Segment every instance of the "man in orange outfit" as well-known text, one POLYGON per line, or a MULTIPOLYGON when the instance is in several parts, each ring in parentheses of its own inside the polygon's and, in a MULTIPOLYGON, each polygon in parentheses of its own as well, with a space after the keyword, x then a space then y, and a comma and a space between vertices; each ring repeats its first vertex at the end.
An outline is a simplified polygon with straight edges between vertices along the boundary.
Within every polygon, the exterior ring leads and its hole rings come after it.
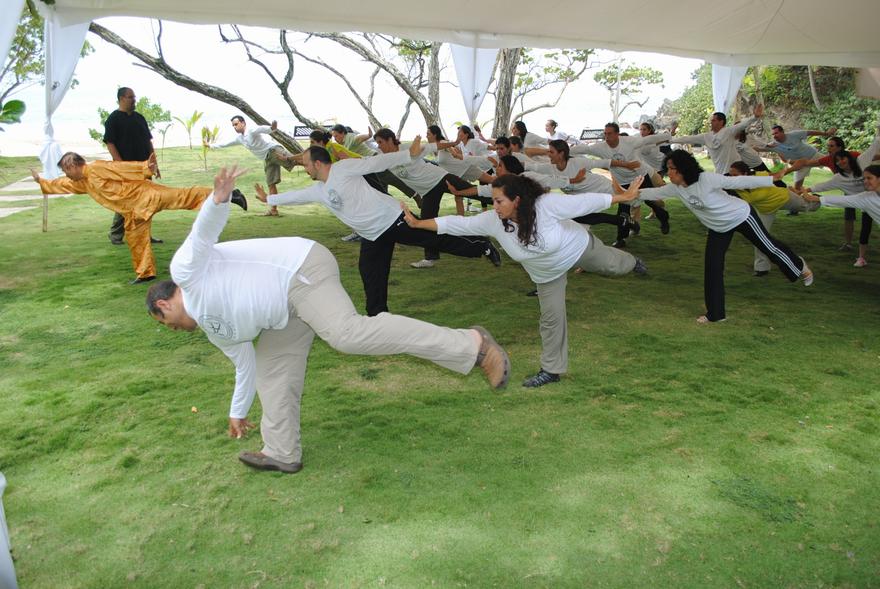
MULTIPOLYGON (((157 171, 155 153, 151 154, 150 159, 142 162, 98 161, 87 164, 82 156, 73 152, 66 152, 57 164, 67 176, 53 180, 42 179, 33 168, 30 172, 44 194, 88 194, 99 204, 123 216, 126 237, 136 275, 130 284, 136 284, 150 281, 156 278, 156 267, 150 240, 151 217, 162 210, 197 209, 212 191, 212 187, 173 188, 149 181, 157 171)), ((242 193, 236 189, 231 201, 247 211, 247 203, 242 193)))

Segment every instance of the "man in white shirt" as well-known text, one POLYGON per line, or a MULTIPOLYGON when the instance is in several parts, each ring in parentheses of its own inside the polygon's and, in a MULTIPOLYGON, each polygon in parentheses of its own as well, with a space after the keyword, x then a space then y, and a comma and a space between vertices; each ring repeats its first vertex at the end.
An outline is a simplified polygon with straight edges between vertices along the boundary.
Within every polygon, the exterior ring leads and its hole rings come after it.
MULTIPOLYGON (((650 170, 643 164, 635 168, 621 164, 632 162, 640 162, 639 155, 642 148, 647 145, 654 145, 666 142, 672 137, 668 133, 654 134, 643 136, 621 136, 619 124, 611 122, 604 127, 604 141, 586 145, 582 144, 571 148, 571 153, 586 154, 611 161, 610 171, 612 176, 622 187, 627 188, 632 181, 641 176, 643 180, 642 186, 649 187, 653 186, 650 176, 650 170)), ((669 213, 663 208, 649 201, 647 205, 651 207, 660 223, 662 233, 666 235, 670 231, 669 220, 669 213)), ((616 241, 612 245, 616 247, 625 247, 629 228, 629 223, 619 223, 616 241)), ((631 204, 619 201, 617 215, 624 217, 630 217, 631 204)))
POLYGON ((726 127, 726 115, 721 112, 714 112, 710 119, 710 131, 697 135, 672 137, 669 141, 670 144, 693 144, 704 145, 707 149, 715 167, 715 172, 722 175, 727 173, 731 164, 739 159, 736 149, 736 135, 740 132, 745 130, 759 118, 763 116, 764 104, 758 104, 754 110, 754 116, 738 123, 731 127, 726 127))
POLYGON ((260 429, 264 444, 260 452, 242 452, 238 459, 252 468, 294 473, 302 469, 300 437, 300 405, 309 351, 315 334, 342 353, 372 355, 408 353, 465 375, 476 365, 482 369, 494 389, 506 386, 511 367, 506 353, 484 328, 452 329, 385 312, 376 317, 359 316, 340 282, 337 262, 326 248, 312 240, 296 237, 245 240, 217 243, 229 215, 229 199, 237 179, 244 171, 223 168, 214 179, 214 191, 201 208, 191 232, 171 262, 172 280, 155 284, 147 294, 147 307, 151 316, 171 329, 193 331, 198 327, 235 364, 236 378, 229 420, 229 436, 241 438, 253 426, 246 418, 255 394, 259 394, 263 412, 260 429))
POLYGON ((361 236, 359 267, 365 291, 367 315, 372 316, 388 311, 388 282, 395 245, 399 243, 437 249, 443 252, 470 258, 487 257, 496 267, 501 264, 500 254, 486 237, 465 238, 454 236, 439 236, 431 232, 414 230, 405 223, 398 200, 374 188, 364 179, 364 175, 406 165, 421 153, 421 138, 417 136, 409 149, 365 158, 344 159, 332 164, 327 149, 314 145, 304 153, 303 164, 310 177, 317 182, 310 187, 267 197, 258 188, 256 197, 273 205, 321 203, 340 220, 361 236))
MULTIPOLYGON (((264 169, 266 180, 270 194, 277 194, 277 186, 281 180, 281 166, 290 171, 294 166, 294 156, 278 144, 271 140, 264 137, 277 129, 277 121, 272 121, 271 125, 260 125, 248 131, 244 118, 239 114, 231 118, 232 126, 237 135, 232 141, 222 144, 205 144, 212 148, 222 148, 239 144, 244 146, 255 156, 264 163, 264 169)), ((277 207, 271 207, 267 216, 278 216, 277 207)))

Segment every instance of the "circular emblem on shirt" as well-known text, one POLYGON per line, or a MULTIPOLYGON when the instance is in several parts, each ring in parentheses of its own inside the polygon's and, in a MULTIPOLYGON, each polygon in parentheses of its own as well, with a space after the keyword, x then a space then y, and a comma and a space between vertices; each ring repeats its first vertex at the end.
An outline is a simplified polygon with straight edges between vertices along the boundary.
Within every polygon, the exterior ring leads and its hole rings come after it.
POLYGON ((235 329, 231 324, 220 317, 209 315, 204 315, 199 318, 198 323, 208 335, 226 339, 234 339, 235 335, 235 329))

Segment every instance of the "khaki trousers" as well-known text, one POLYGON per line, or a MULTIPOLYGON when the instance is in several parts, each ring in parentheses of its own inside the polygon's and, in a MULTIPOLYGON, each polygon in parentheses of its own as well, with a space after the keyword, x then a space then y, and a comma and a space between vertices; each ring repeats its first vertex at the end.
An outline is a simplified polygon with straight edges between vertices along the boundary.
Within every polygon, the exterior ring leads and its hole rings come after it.
POLYGON ((262 406, 261 432, 264 444, 263 453, 277 460, 288 463, 302 461, 300 437, 300 405, 309 351, 315 334, 342 353, 369 355, 411 354, 465 375, 474 367, 478 351, 478 338, 474 330, 446 328, 403 316, 385 313, 373 317, 359 316, 349 296, 340 283, 338 265, 332 254, 322 245, 315 243, 290 285, 288 293, 289 320, 285 328, 278 330, 263 330, 256 345, 257 390, 262 406))
MULTIPOLYGON (((567 273, 563 275, 547 283, 537 284, 537 289, 541 313, 540 322, 540 332, 542 343, 541 368, 550 373, 559 374, 568 372, 566 295, 567 273)), ((618 276, 627 274, 632 271, 636 263, 635 257, 622 250, 605 246, 601 240, 591 234, 590 242, 575 265, 585 271, 608 276, 618 276)))

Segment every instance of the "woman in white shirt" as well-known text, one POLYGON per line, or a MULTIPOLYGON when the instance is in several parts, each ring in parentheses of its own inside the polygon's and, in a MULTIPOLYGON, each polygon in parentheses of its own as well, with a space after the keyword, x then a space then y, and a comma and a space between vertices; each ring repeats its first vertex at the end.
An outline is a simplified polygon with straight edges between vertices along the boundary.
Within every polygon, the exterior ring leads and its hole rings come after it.
MULTIPOLYGON (((844 150, 837 152, 834 157, 834 167, 835 173, 830 180, 813 186, 809 190, 814 193, 818 193, 836 189, 840 190, 846 195, 863 193, 865 184, 862 167, 870 164, 880 145, 879 137, 868 150, 856 157, 851 152, 844 150)), ((867 266, 867 251, 872 225, 872 216, 863 209, 859 239, 859 254, 853 266, 858 268, 867 266)))
POLYGON ((557 381, 568 368, 565 295, 568 270, 575 267, 609 276, 618 276, 633 272, 643 275, 647 270, 642 262, 626 252, 605 246, 601 241, 571 219, 607 208, 614 202, 635 199, 640 181, 634 182, 630 190, 620 194, 586 194, 566 195, 546 193, 542 186, 530 178, 509 174, 494 180, 492 194, 494 210, 470 217, 445 216, 433 219, 418 220, 406 209, 405 220, 411 227, 455 235, 480 235, 494 237, 511 258, 520 263, 537 286, 541 311, 540 328, 542 343, 541 366, 539 372, 522 383, 526 387, 537 387, 557 381))
POLYGON ((803 259, 794 254, 790 248, 767 233, 756 212, 747 202, 726 193, 725 189, 744 189, 772 186, 774 178, 770 176, 742 176, 734 177, 705 172, 691 154, 683 150, 676 150, 667 155, 666 164, 670 183, 662 187, 640 189, 640 199, 655 200, 676 197, 695 215, 708 230, 705 252, 704 275, 704 296, 707 312, 696 319, 701 324, 726 320, 724 286, 723 280, 725 256, 735 231, 741 233, 776 264, 792 283, 801 277, 806 287, 813 283, 813 274, 803 259))
POLYGON ((840 196, 824 196, 820 197, 807 193, 803 195, 805 199, 814 202, 819 202, 823 205, 843 208, 848 207, 857 208, 876 217, 880 218, 880 163, 865 167, 862 174, 865 191, 857 194, 848 194, 840 196))

